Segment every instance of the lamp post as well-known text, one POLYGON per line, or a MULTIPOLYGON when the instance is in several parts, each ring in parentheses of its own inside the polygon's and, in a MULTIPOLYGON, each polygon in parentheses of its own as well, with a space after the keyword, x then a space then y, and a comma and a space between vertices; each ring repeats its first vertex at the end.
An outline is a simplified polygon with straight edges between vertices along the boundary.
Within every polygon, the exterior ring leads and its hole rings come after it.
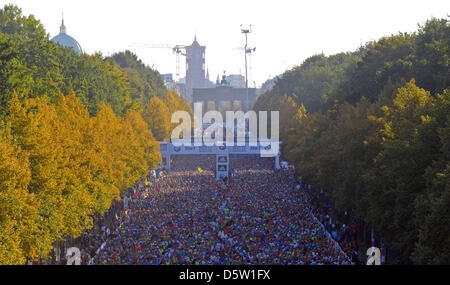
POLYGON ((248 41, 247 36, 250 32, 251 34, 251 26, 250 24, 249 28, 243 28, 241 24, 241 33, 245 34, 245 45, 244 49, 245 61, 245 72, 246 90, 246 113, 247 113, 249 109, 248 94, 248 84, 247 65, 247 53, 252 52, 248 50, 248 41))

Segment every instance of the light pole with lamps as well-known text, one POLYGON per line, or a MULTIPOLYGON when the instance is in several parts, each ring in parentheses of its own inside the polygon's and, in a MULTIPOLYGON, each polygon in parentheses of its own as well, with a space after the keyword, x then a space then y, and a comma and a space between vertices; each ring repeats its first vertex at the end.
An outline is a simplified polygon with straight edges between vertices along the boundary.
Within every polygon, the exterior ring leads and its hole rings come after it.
POLYGON ((248 50, 248 41, 247 36, 250 32, 251 34, 251 25, 247 28, 243 28, 242 24, 241 26, 241 33, 245 34, 245 45, 244 49, 245 61, 245 72, 246 90, 246 111, 247 113, 249 109, 248 94, 248 84, 247 65, 247 53, 251 52, 251 50, 248 50))

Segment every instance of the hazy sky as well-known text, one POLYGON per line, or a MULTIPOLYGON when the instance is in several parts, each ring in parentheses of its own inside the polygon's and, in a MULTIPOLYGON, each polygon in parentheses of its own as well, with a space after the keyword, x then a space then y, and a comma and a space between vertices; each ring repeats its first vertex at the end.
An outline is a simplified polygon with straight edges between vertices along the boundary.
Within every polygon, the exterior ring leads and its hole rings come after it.
MULTIPOLYGON (((0 0, 1 5, 12 3, 21 7, 26 15, 33 14, 41 21, 51 36, 58 34, 63 12, 68 34, 77 39, 85 52, 90 53, 100 51, 105 55, 128 49, 132 50, 147 64, 152 65, 162 73, 175 73, 175 57, 169 49, 154 49, 130 47, 133 43, 152 44, 191 44, 195 33, 200 44, 206 46, 206 64, 210 72, 210 79, 215 81, 217 75, 225 70, 227 74, 244 73, 244 52, 232 49, 244 46, 244 37, 240 32, 240 24, 252 24, 253 33, 249 35, 249 45, 257 48, 252 57, 251 81, 256 81, 257 87, 268 78, 282 73, 287 69, 299 64, 309 56, 322 52, 327 55, 345 51, 355 50, 361 43, 399 32, 411 32, 417 30, 417 25, 434 16, 440 18, 450 14, 450 0, 417 0, 337 1, 317 0, 313 1, 263 0, 228 0, 224 1, 208 0, 166 0, 162 1, 114 0, 53 0, 0 0)), ((181 75, 184 76, 184 58, 181 58, 181 75)))

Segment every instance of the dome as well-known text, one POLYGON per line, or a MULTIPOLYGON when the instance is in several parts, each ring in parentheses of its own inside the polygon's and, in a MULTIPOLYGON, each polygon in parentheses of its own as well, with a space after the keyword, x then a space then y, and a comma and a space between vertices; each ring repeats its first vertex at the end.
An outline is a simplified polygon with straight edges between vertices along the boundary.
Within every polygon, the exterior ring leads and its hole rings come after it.
POLYGON ((60 33, 56 36, 50 40, 54 42, 61 45, 62 46, 72 48, 79 55, 82 51, 81 47, 77 41, 72 37, 67 34, 66 33, 66 29, 64 25, 64 20, 62 20, 62 23, 60 27, 60 33))

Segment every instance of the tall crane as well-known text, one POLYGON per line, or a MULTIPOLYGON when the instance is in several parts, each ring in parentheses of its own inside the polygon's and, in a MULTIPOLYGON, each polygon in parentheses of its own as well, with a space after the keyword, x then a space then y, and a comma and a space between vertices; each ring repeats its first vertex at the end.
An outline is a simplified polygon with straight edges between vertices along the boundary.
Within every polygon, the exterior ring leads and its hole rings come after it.
POLYGON ((188 53, 181 51, 194 47, 191 45, 188 46, 184 45, 179 45, 159 44, 134 44, 129 46, 131 47, 146 48, 154 48, 171 49, 176 56, 176 72, 175 81, 178 81, 180 77, 180 55, 188 57, 188 53))

